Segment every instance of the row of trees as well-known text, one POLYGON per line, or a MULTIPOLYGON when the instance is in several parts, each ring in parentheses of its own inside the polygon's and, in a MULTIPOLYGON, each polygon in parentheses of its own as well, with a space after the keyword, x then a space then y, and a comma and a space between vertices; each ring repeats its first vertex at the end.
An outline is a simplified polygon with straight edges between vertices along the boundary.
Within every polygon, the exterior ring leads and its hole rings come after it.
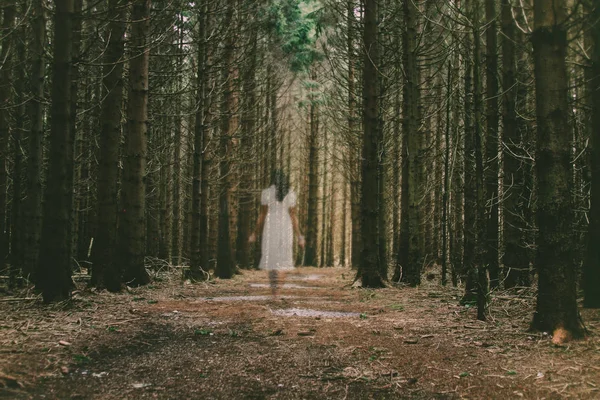
MULTIPOLYGON (((547 331, 562 326, 576 334, 581 332, 576 303, 578 281, 582 278, 586 305, 598 307, 600 265, 596 260, 594 186, 600 181, 595 173, 594 125, 598 87, 597 58, 598 6, 592 2, 538 1, 533 2, 453 1, 443 5, 433 1, 372 2, 365 1, 360 17, 364 25, 360 31, 354 30, 350 22, 331 45, 338 56, 347 59, 345 68, 332 68, 333 76, 347 77, 347 90, 352 94, 355 64, 362 68, 362 94, 333 106, 352 113, 357 98, 362 97, 361 153, 355 153, 354 160, 362 158, 361 212, 362 254, 358 275, 367 286, 380 286, 386 280, 390 254, 395 262, 394 279, 418 286, 424 266, 437 262, 442 266, 442 283, 446 283, 449 264, 453 284, 460 280, 465 284, 464 302, 477 302, 478 319, 485 319, 490 289, 530 285, 534 276, 538 278, 538 300, 533 326, 547 331)), ((348 1, 348 21, 354 21, 358 8, 348 1)), ((350 152, 354 145, 352 138, 346 143, 350 152)), ((352 134, 351 114, 346 129, 352 134)), ((340 20, 345 9, 337 7, 340 20)))
POLYGON ((90 267, 92 285, 118 292, 123 284, 138 285, 148 283, 147 257, 164 259, 175 264, 190 264, 185 274, 194 279, 204 278, 210 267, 222 278, 232 277, 238 265, 246 269, 254 264, 255 253, 246 241, 256 214, 259 190, 267 185, 272 168, 293 169, 304 163, 304 136, 291 134, 311 106, 301 104, 319 103, 318 95, 309 100, 310 82, 293 89, 294 73, 305 74, 316 54, 310 45, 314 40, 314 18, 294 0, 263 2, 108 1, 98 2, 79 0, 48 2, 38 0, 2 2, 2 79, 0 83, 2 163, 5 167, 0 169, 2 240, 1 269, 8 265, 11 286, 25 278, 35 283, 47 302, 67 298, 72 287, 71 272, 84 265, 90 267), (298 147, 296 157, 288 149, 298 147))
POLYGON ((528 285, 539 277, 539 301, 534 324, 541 329, 552 329, 561 324, 577 333, 576 284, 583 271, 586 306, 599 306, 600 256, 593 245, 599 232, 597 145, 599 94, 598 7, 592 2, 454 0, 444 3, 429 0, 316 2, 295 0, 190 2, 110 0, 106 2, 29 0, 3 2, 0 89, 0 189, 1 258, 9 267, 13 285, 21 275, 35 282, 47 302, 69 297, 71 270, 90 262, 93 285, 118 292, 122 284, 137 285, 149 282, 144 258, 157 257, 178 265, 189 262, 187 277, 200 280, 210 268, 221 278, 231 278, 238 267, 251 268, 259 254, 246 243, 256 214, 259 190, 268 184, 271 169, 287 169, 299 194, 300 220, 308 242, 297 262, 307 265, 352 264, 364 286, 384 286, 391 268, 393 280, 418 286, 425 266, 441 264, 441 283, 465 284, 464 302, 477 302, 479 318, 484 319, 490 289, 528 285))

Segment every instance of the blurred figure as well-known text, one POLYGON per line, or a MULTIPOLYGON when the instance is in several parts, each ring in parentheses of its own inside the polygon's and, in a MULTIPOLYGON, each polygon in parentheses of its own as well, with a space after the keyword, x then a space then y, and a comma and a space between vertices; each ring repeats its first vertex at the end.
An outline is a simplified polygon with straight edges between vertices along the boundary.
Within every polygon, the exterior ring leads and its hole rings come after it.
POLYGON ((300 233, 296 212, 296 205, 297 197, 294 191, 289 189, 289 179, 282 170, 277 169, 271 173, 270 186, 261 192, 261 208, 255 230, 249 238, 249 243, 255 243, 258 234, 262 234, 260 269, 268 271, 272 293, 275 298, 279 293, 279 289, 285 279, 285 271, 294 269, 293 254, 293 237, 294 231, 298 238, 298 245, 303 248, 306 240, 300 233))

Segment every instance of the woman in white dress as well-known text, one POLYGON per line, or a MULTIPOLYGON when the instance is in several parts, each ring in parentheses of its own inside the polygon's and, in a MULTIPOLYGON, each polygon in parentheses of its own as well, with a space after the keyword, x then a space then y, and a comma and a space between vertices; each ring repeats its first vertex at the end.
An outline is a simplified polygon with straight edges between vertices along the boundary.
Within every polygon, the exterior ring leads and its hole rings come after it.
POLYGON ((261 208, 255 231, 249 238, 249 242, 255 242, 258 234, 262 233, 261 256, 259 268, 268 271, 273 296, 277 296, 279 287, 285 279, 285 271, 294 269, 293 252, 293 237, 294 231, 298 238, 298 245, 304 247, 305 243, 304 238, 300 233, 296 212, 296 195, 294 191, 290 190, 288 178, 282 170, 275 170, 271 175, 271 185, 261 192, 261 208))

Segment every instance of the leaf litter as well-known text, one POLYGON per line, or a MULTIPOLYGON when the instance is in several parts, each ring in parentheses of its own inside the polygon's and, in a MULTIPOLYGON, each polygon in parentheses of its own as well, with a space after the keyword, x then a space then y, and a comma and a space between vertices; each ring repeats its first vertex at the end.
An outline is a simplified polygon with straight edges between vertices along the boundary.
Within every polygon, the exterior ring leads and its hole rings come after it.
MULTIPOLYGON (((0 304, 0 398, 33 399, 43 394, 50 398, 252 398, 287 399, 314 398, 399 398, 416 399, 503 398, 592 399, 600 397, 600 341, 597 335, 559 347, 553 345, 549 334, 527 332, 535 304, 534 288, 493 293, 488 322, 475 321, 475 309, 458 305, 461 289, 444 288, 427 281, 420 288, 390 287, 376 291, 352 288, 349 270, 337 268, 301 268, 287 278, 291 281, 311 280, 311 286, 288 285, 276 300, 271 297, 265 272, 246 271, 229 281, 219 279, 187 286, 180 279, 180 270, 165 271, 161 279, 149 287, 133 288, 118 295, 81 288, 71 301, 47 306, 27 293, 0 304), (89 385, 92 378, 103 384, 89 385)), ((594 334, 600 326, 600 311, 582 309, 587 328, 594 334)))

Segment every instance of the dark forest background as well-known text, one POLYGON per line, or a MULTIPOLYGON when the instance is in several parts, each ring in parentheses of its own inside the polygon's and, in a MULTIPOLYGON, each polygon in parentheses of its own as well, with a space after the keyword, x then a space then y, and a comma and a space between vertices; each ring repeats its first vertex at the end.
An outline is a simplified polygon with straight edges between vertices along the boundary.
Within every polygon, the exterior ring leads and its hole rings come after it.
POLYGON ((576 307, 579 294, 587 307, 600 307, 600 6, 594 0, 343 0, 222 0, 216 1, 126 0, 2 0, 0 42, 0 268, 11 289, 32 283, 47 302, 70 298, 73 272, 91 274, 90 286, 111 290, 150 283, 152 268, 162 265, 180 266, 185 279, 231 278, 241 269, 254 268, 259 255, 247 239, 254 227, 262 188, 268 186, 271 170, 282 168, 299 194, 299 218, 308 243, 304 252, 298 251, 298 265, 353 267, 362 286, 377 287, 398 282, 416 286, 427 271, 443 285, 465 285, 463 303, 477 304, 479 319, 485 319, 488 297, 493 289, 538 286, 538 302, 532 326, 549 331, 561 326, 577 334, 583 332, 576 307))

